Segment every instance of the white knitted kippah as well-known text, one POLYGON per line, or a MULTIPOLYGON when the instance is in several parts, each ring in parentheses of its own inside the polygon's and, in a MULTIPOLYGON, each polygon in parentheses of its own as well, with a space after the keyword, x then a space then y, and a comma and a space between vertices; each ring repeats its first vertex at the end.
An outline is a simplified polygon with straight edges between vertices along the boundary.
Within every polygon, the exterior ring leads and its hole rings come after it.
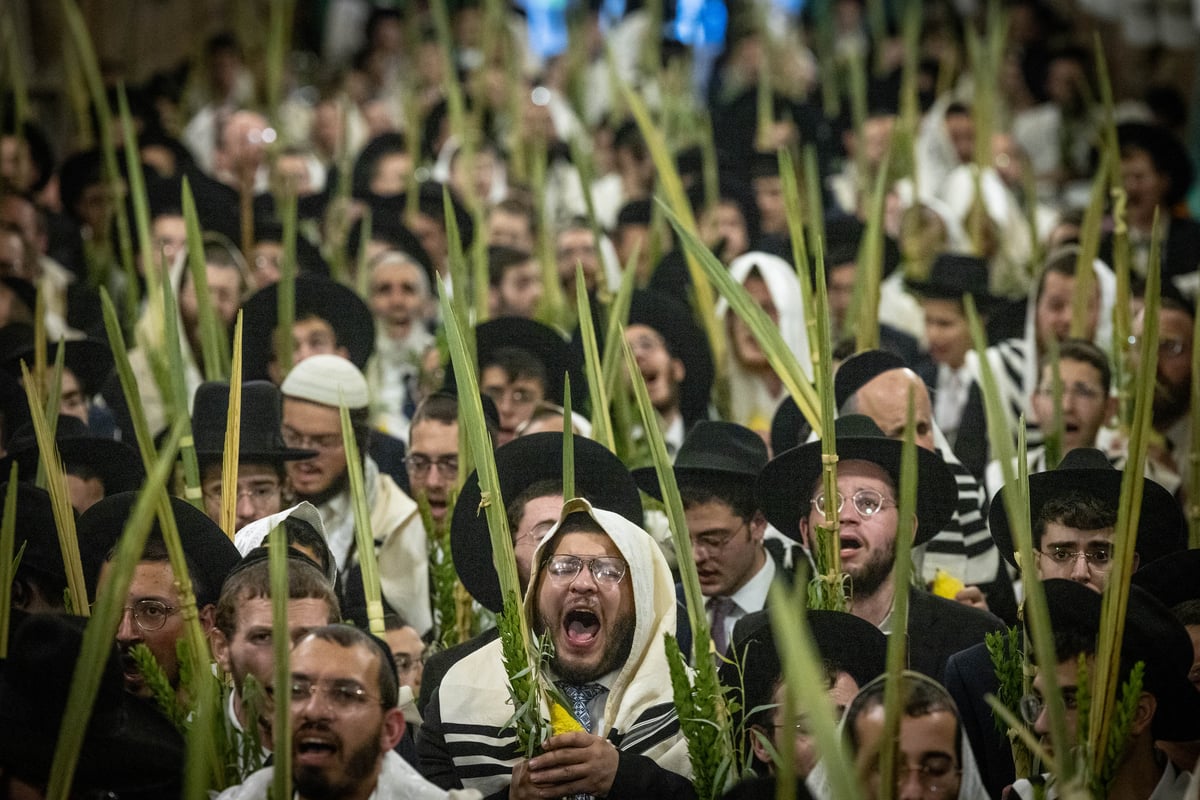
POLYGON ((294 366, 285 379, 281 387, 281 392, 284 396, 339 408, 343 399, 350 410, 366 408, 369 402, 368 385, 362 372, 344 357, 330 354, 310 356, 294 366))

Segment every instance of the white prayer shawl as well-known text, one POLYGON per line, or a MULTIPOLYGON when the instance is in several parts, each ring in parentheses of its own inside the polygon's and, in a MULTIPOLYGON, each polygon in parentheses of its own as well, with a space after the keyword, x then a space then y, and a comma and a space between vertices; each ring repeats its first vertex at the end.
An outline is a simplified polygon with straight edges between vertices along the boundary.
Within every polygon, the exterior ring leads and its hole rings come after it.
MULTIPOLYGON (((606 531, 630 566, 627 579, 632 582, 636 622, 630 654, 609 690, 603 714, 606 736, 619 750, 647 756, 660 767, 691 779, 691 766, 673 702, 670 676, 664 648, 664 634, 676 632, 676 596, 670 570, 655 542, 642 528, 614 513, 593 508, 592 516, 606 531)), ((512 768, 519 759, 515 737, 507 727, 513 714, 501 652, 501 642, 496 640, 458 662, 447 672, 438 690, 440 713, 448 749, 454 754, 455 768, 464 786, 480 790, 486 797, 510 785, 512 768)), ((532 623, 537 614, 536 602, 541 576, 536 572, 524 603, 526 617, 532 623)), ((556 540, 558 525, 547 534, 533 556, 534 565, 541 562, 543 548, 556 540)), ((543 697, 542 712, 548 719, 549 712, 543 697)))
MULTIPOLYGON (((761 252, 750 252, 736 258, 729 265, 730 275, 740 284, 744 284, 751 272, 756 269, 763 280, 778 314, 778 329, 785 343, 797 359, 806 377, 811 381, 813 372, 799 282, 795 269, 780 257, 761 252)), ((788 394, 785 387, 777 393, 771 393, 762 382, 742 368, 731 348, 727 358, 730 380, 731 420, 762 433, 769 430, 770 423, 779 405, 788 394)), ((715 314, 723 324, 729 309, 729 303, 723 298, 717 303, 715 314)))

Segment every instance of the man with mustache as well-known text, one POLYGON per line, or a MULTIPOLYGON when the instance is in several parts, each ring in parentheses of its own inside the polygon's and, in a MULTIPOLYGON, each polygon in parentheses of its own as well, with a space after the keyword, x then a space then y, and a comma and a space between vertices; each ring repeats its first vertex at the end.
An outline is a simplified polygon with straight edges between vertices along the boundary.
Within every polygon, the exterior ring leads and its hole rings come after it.
MULTIPOLYGON (((394 663, 385 643, 350 625, 337 624, 315 628, 297 643, 291 654, 291 681, 289 687, 274 687, 273 697, 291 704, 293 764, 293 784, 299 800, 382 797, 404 800, 432 800, 479 797, 477 792, 445 792, 432 785, 392 750, 406 729, 403 714, 397 707, 399 692, 394 663)), ((252 774, 244 784, 227 789, 220 800, 254 800, 269 797, 273 778, 273 766, 252 774)))
POLYGON ((564 504, 557 522, 533 554, 533 572, 523 608, 532 631, 552 643, 555 651, 542 665, 545 693, 554 690, 580 729, 551 736, 535 757, 526 760, 509 725, 513 712, 498 640, 463 658, 447 672, 425 718, 439 717, 447 743, 435 764, 422 757, 422 772, 445 788, 474 787, 489 796, 520 798, 587 795, 607 798, 694 797, 690 765, 672 699, 663 635, 675 630, 676 610, 673 582, 663 554, 644 530, 618 514, 596 508, 578 497, 564 504))

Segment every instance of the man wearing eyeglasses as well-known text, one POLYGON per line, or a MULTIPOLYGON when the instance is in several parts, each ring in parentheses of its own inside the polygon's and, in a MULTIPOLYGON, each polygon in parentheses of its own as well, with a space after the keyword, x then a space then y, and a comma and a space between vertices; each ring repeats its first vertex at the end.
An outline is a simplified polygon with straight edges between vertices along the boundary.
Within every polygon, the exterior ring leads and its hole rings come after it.
POLYGON ((513 713, 498 640, 459 661, 444 677, 430 712, 439 716, 447 745, 435 763, 422 759, 423 772, 445 789, 465 786, 492 795, 514 798, 586 796, 613 798, 693 798, 690 764, 673 706, 663 635, 674 630, 676 615, 672 578, 664 556, 645 530, 616 513, 595 508, 578 497, 563 505, 558 520, 534 553, 534 571, 523 609, 532 631, 553 645, 553 655, 546 660, 542 675, 579 728, 549 737, 535 758, 525 759, 508 724, 513 713))
MULTIPOLYGON (((767 523, 758 506, 754 485, 759 473, 768 460, 767 447, 759 435, 744 426, 722 421, 699 421, 687 435, 677 455, 673 467, 683 505, 702 594, 705 599, 715 653, 725 655, 736 620, 765 607, 768 591, 778 569, 763 544, 767 523)), ((654 498, 662 500, 662 493, 654 467, 634 470, 640 487, 654 498)), ((680 633, 681 648, 687 653, 691 640, 689 627, 687 634, 680 633)), ((676 590, 682 608, 682 586, 676 590)), ((682 629, 686 613, 678 614, 682 629)))
MULTIPOLYGON (((1142 664, 1143 672, 1127 723, 1127 739, 1108 743, 1117 753, 1106 762, 1111 770, 1105 796, 1133 800, 1173 800, 1186 797, 1190 774, 1177 768, 1156 746, 1156 742, 1190 742, 1200 738, 1200 694, 1187 678, 1193 652, 1187 632, 1163 605, 1133 585, 1129 595, 1117 674, 1118 696, 1124 697, 1135 664, 1142 664)), ((1030 693, 1021 699, 1021 714, 1046 749, 1052 753, 1045 672, 1053 670, 1059 688, 1068 743, 1073 751, 1087 732, 1079 731, 1081 696, 1085 690, 1092 698, 1091 713, 1098 713, 1094 682, 1100 665, 1096 657, 1103 597, 1073 581, 1049 580, 1044 586, 1054 638, 1054 663, 1039 668, 1030 693), (1086 674, 1080 665, 1081 660, 1086 661, 1086 674)), ((1060 796, 1055 775, 1044 774, 1015 782, 1012 795, 1021 798, 1043 797, 1052 800, 1060 796)), ((1070 758, 1074 754, 1058 753, 1060 759, 1070 758)))
MULTIPOLYGON (((1067 453, 1056 469, 1029 475, 1029 505, 1034 565, 1033 570, 1022 570, 1026 577, 1070 580, 1098 594, 1105 590, 1113 564, 1115 531, 1123 473, 1113 468, 1103 452, 1083 446, 1067 453)), ((1008 740, 995 729, 991 708, 982 700, 987 693, 995 694, 999 688, 986 647, 980 644, 949 657, 944 682, 960 707, 967 732, 989 791, 996 795, 1013 780, 1015 773, 1008 740)), ((1186 548, 1186 524, 1179 506, 1167 490, 1151 480, 1144 481, 1133 568, 1186 548)), ((988 523, 999 554, 1014 568, 1022 569, 1012 525, 1007 514, 1006 497, 1013 489, 1007 485, 991 500, 988 523)))
MULTIPOLYGON (((1106 353, 1090 341, 1079 339, 1067 339, 1059 346, 1056 362, 1048 354, 1042 357, 1039 382, 1031 399, 1032 420, 1040 427, 1043 439, 1052 436, 1056 409, 1055 380, 1059 382, 1061 398, 1062 433, 1058 448, 1060 456, 1078 448, 1098 448, 1097 440, 1103 426, 1116 413, 1117 399, 1111 396, 1112 370, 1109 358, 1106 353)), ((1030 475, 1048 469, 1046 447, 1042 445, 1030 448, 1027 455, 1030 475)), ((986 482, 991 497, 1003 487, 1003 472, 999 461, 993 461, 987 467, 986 482)))
MULTIPOLYGON (((296 644, 290 657, 291 679, 288 687, 273 687, 271 694, 279 701, 291 703, 293 786, 299 800, 326 798, 393 798, 397 800, 441 800, 445 798, 478 798, 478 792, 446 792, 435 787, 392 750, 405 731, 404 716, 397 706, 399 694, 394 665, 384 642, 350 625, 329 625, 313 629, 296 644)), ((219 800, 266 800, 270 795, 273 779, 273 766, 252 774, 244 783, 224 791, 219 800)))
POLYGON ((458 405, 456 396, 440 392, 429 396, 416 408, 409 432, 409 452, 405 459, 411 493, 414 498, 426 497, 435 527, 444 524, 449 508, 449 495, 457 485, 459 442, 458 405))
POLYGON ((823 482, 822 444, 817 440, 782 453, 768 463, 759 477, 758 490, 764 516, 783 534, 798 540, 811 552, 818 545, 818 527, 825 525, 826 516, 837 517, 841 571, 849 576, 847 610, 879 627, 885 634, 907 634, 909 668, 940 680, 948 656, 983 640, 986 634, 1003 628, 999 619, 986 612, 909 587, 909 614, 907 631, 898 630, 892 615, 896 593, 906 589, 896 585, 894 571, 897 536, 911 536, 914 546, 927 541, 949 521, 958 500, 954 476, 935 452, 917 446, 916 518, 913 531, 900 531, 898 503, 902 442, 887 437, 869 417, 852 414, 837 418, 835 431, 838 455, 836 504, 826 497, 823 482))
POLYGON ((432 627, 429 593, 427 538, 416 503, 368 455, 371 432, 369 425, 370 399, 366 378, 350 361, 335 355, 321 354, 306 359, 295 366, 283 382, 282 439, 288 447, 314 451, 314 457, 288 462, 288 475, 298 500, 305 500, 318 507, 328 543, 345 582, 357 559, 353 502, 349 486, 348 461, 341 430, 340 404, 346 404, 360 457, 372 533, 375 543, 383 598, 394 610, 402 610, 411 624, 422 634, 432 627))

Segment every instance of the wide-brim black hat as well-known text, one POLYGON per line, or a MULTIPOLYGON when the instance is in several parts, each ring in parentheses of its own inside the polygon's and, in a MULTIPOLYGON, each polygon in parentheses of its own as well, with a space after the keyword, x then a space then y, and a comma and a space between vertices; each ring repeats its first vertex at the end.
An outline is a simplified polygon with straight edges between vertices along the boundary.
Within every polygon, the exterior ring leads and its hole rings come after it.
MULTIPOLYGON (((823 473, 821 441, 815 441, 798 446, 775 457, 764 467, 758 482, 759 503, 766 519, 785 536, 800 540, 799 523, 809 512, 809 498, 823 473)), ((917 446, 917 481, 916 504, 917 528, 913 544, 917 546, 930 540, 950 522, 957 505, 957 485, 953 474, 938 454, 917 446)), ((876 464, 886 472, 899 492, 902 441, 887 438, 873 421, 865 415, 845 415, 835 421, 836 446, 839 463, 860 459, 876 464)))
POLYGON ((988 307, 998 299, 990 293, 987 263, 981 258, 965 254, 941 253, 934 260, 924 281, 906 281, 907 288, 920 296, 931 299, 961 300, 967 295, 971 295, 978 307, 988 307))
MULTIPOLYGON (((107 495, 138 489, 145 480, 144 466, 139 453, 129 444, 105 437, 94 436, 83 422, 74 416, 59 415, 55 431, 55 442, 65 468, 75 464, 85 465, 99 476, 107 495)), ((9 446, 8 455, 0 460, 0 475, 7 476, 13 460, 17 463, 21 481, 32 481, 36 476, 40 459, 40 454, 32 424, 28 422, 15 432, 9 446)))
POLYGON ((679 359, 685 370, 684 378, 679 387, 680 412, 687 424, 706 417, 715 375, 715 368, 707 337, 697 324, 688 306, 670 295, 646 290, 635 290, 631 300, 627 327, 638 324, 652 328, 662 336, 672 357, 679 359))
MULTIPOLYGON (((48 780, 75 667, 80 655, 86 619, 60 614, 32 614, 16 630, 0 675, 0 764, 4 771, 39 786, 48 780)), ((170 796, 181 788, 185 749, 183 739, 174 725, 151 704, 127 693, 115 649, 111 649, 105 664, 96 666, 103 674, 87 727, 72 783, 74 790, 103 790, 121 795, 170 796)))
MULTIPOLYGON (((238 550, 217 524, 201 511, 183 499, 171 496, 170 504, 193 581, 198 608, 217 602, 222 584, 229 573, 242 558, 238 550)), ((92 506, 79 517, 77 528, 82 564, 90 598, 95 597, 100 570, 117 544, 132 513, 139 492, 126 492, 107 497, 92 506)), ((161 539, 163 533, 156 517, 149 535, 161 539)))
MULTIPOLYGON (((18 565, 21 571, 32 570, 48 577, 65 581, 65 572, 51 498, 47 491, 24 481, 17 484, 16 507, 16 518, 19 522, 15 529, 14 552, 22 552, 21 559, 18 565)), ((9 484, 6 479, 0 486, 0 509, 3 508, 9 484)))
POLYGON ((907 368, 907 364, 899 356, 884 350, 876 349, 859 352, 844 361, 837 369, 834 376, 834 384, 835 408, 841 408, 850 397, 876 377, 891 370, 907 368))
MULTIPOLYGON (((473 471, 467 478, 456 501, 450 532, 452 554, 456 570, 465 588, 483 606, 494 612, 502 610, 503 601, 493 560, 493 552, 485 513, 479 507, 481 496, 478 473, 473 471)), ((574 434, 575 495, 589 500, 594 507, 617 513, 638 525, 642 525, 642 504, 636 483, 624 465, 613 453, 594 441, 574 434)), ((518 437, 495 451, 495 461, 503 502, 510 503, 529 487, 543 481, 562 481, 563 437, 561 433, 547 432, 518 437)))
MULTIPOLYGON (((312 275, 297 275, 295 282, 295 320, 309 316, 316 316, 326 321, 334 330, 338 345, 346 348, 349 360, 361 370, 365 369, 375 347, 375 324, 370 309, 354 291, 334 281, 312 275)), ((252 295, 243 305, 243 375, 245 380, 267 380, 267 368, 272 356, 276 328, 278 324, 278 284, 271 284, 252 295)))
POLYGON ((800 411, 794 399, 789 395, 781 402, 772 419, 770 430, 770 444, 772 452, 779 453, 805 443, 812 431, 811 426, 800 411))
MULTIPOLYGON (((1200 694, 1188 679, 1194 656, 1190 638, 1186 630, 1158 600, 1137 586, 1131 586, 1126 613, 1122 651, 1129 662, 1142 661, 1145 665, 1143 689, 1156 697, 1157 707, 1152 724, 1154 738, 1167 741, 1193 741, 1200 737, 1200 694)), ((1055 632, 1066 631, 1099 636, 1103 595, 1078 582, 1064 579, 1051 579, 1043 583, 1052 628, 1055 632)))
MULTIPOLYGON (((886 670, 887 637, 874 625, 850 613, 810 609, 806 614, 807 623, 820 658, 837 670, 849 673, 861 688, 886 670)), ((751 716, 756 708, 772 704, 775 685, 783 673, 768 611, 749 614, 745 621, 734 628, 735 637, 730 648, 730 661, 721 665, 722 683, 743 689, 738 715, 751 716)))
MULTIPOLYGON (((315 451, 287 447, 281 436, 281 396, 278 388, 268 381, 250 381, 242 384, 241 409, 239 424, 239 463, 268 463, 308 459, 316 455, 315 451)), ((203 458, 223 457, 231 387, 225 382, 205 382, 197 388, 193 403, 192 426, 197 456, 203 458)))
MULTIPOLYGON (((769 459, 766 444, 758 434, 748 428, 731 422, 701 420, 689 431, 675 458, 673 468, 678 484, 690 481, 718 481, 754 486, 760 473, 769 459)), ((655 499, 662 500, 662 493, 655 468, 651 466, 633 470, 634 478, 640 488, 655 499)))
POLYGON ((1142 566, 1132 575, 1132 583, 1139 586, 1152 595, 1166 606, 1172 609, 1182 603, 1200 599, 1200 549, 1190 549, 1180 553, 1174 553, 1142 566))
POLYGON ((1128 122, 1117 126, 1118 143, 1121 148, 1132 147, 1145 151, 1153 162, 1156 170, 1169 178, 1170 186, 1163 198, 1164 205, 1171 206, 1177 204, 1186 196, 1194 178, 1194 166, 1187 150, 1179 139, 1165 127, 1139 122, 1128 122))
MULTIPOLYGON (((107 343, 89 337, 78 339, 65 339, 64 367, 70 369, 75 375, 86 395, 91 396, 98 393, 113 369, 114 359, 107 343)), ((32 371, 34 360, 35 335, 32 326, 19 323, 13 323, 0 328, 0 366, 18 378, 21 374, 20 364, 23 359, 32 371)), ((52 369, 57 357, 59 342, 48 337, 46 344, 46 361, 48 369, 52 369)))
MULTIPOLYGON (((1030 522, 1036 521, 1047 502, 1071 493, 1077 493, 1100 499, 1116 509, 1121 498, 1121 488, 1124 472, 1114 468, 1102 451, 1091 448, 1077 448, 1065 454, 1057 469, 1028 475, 1030 522)), ((1142 564, 1148 564, 1173 553, 1181 552, 1187 548, 1187 524, 1177 501, 1163 486, 1145 478, 1135 549, 1142 564)), ((1001 555, 1013 566, 1018 566, 1015 556, 1015 544, 1005 504, 1005 497, 1010 488, 1004 486, 992 500, 989 511, 989 525, 994 542, 1001 555)))
MULTIPOLYGON (((553 328, 533 320, 519 317, 499 317, 476 326, 476 343, 478 362, 481 368, 496 351, 503 348, 512 348, 526 351, 542 363, 546 374, 545 399, 558 405, 563 405, 564 375, 569 374, 571 378, 573 411, 583 410, 587 397, 587 388, 581 362, 566 340, 553 328)), ((453 370, 449 368, 446 372, 447 389, 457 391, 453 370)))

